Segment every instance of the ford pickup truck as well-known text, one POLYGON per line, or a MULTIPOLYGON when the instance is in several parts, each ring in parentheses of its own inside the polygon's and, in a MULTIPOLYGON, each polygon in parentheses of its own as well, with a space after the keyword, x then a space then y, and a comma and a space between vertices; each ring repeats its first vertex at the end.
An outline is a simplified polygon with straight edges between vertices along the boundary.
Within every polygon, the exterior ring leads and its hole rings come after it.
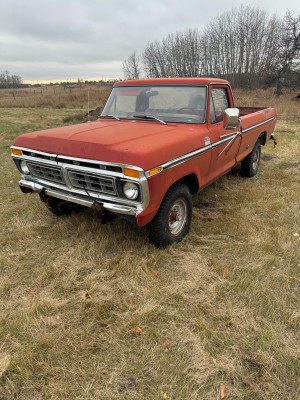
POLYGON ((23 134, 18 137, 11 148, 13 160, 21 175, 19 185, 23 193, 37 193, 50 211, 57 215, 66 215, 85 206, 98 208, 101 212, 133 219, 141 227, 146 225, 150 241, 159 248, 181 241, 187 233, 192 219, 192 205, 191 196, 226 173, 236 164, 241 162, 241 174, 252 178, 257 172, 260 164, 261 148, 268 140, 273 139, 273 132, 276 120, 276 111, 272 108, 235 107, 229 82, 221 79, 195 78, 168 78, 164 79, 146 79, 116 82, 98 121, 23 134))

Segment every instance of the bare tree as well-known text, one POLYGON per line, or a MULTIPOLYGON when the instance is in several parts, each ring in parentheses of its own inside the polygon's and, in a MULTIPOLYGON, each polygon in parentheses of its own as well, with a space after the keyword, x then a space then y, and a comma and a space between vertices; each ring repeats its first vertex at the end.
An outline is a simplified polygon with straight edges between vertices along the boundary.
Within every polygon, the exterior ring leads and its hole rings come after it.
POLYGON ((178 76, 185 77, 199 76, 200 60, 200 35, 197 29, 190 29, 183 32, 177 32, 169 35, 160 41, 156 41, 147 45, 142 55, 144 68, 145 73, 147 77, 174 77, 178 76))
POLYGON ((23 82, 21 77, 17 75, 10 75, 9 71, 5 70, 7 71, 2 71, 0 74, 0 88, 16 88, 21 87, 23 82))
POLYGON ((299 59, 300 55, 300 12, 297 14, 288 10, 281 24, 277 50, 275 59, 274 68, 276 75, 276 92, 277 96, 282 95, 282 86, 290 86, 291 77, 298 72, 298 77, 299 79, 300 65, 299 59))
POLYGON ((240 8, 231 10, 222 14, 209 23, 203 34, 202 43, 203 62, 206 67, 206 73, 211 76, 221 76, 231 80, 233 86, 242 86, 250 89, 258 85, 258 81, 262 76, 265 70, 269 68, 272 63, 277 45, 275 32, 278 30, 278 19, 274 16, 269 18, 266 12, 257 8, 246 6, 241 6, 240 8))
POLYGON ((125 79, 130 79, 128 80, 134 79, 138 79, 140 76, 141 69, 140 67, 139 58, 136 54, 136 52, 134 52, 123 62, 122 67, 125 79))
POLYGON ((210 22, 201 33, 196 28, 170 34, 161 40, 152 42, 147 44, 141 56, 141 68, 136 53, 131 54, 123 64, 123 70, 126 77, 132 79, 140 76, 142 68, 146 77, 192 77, 203 76, 220 77, 230 80, 233 86, 251 89, 265 85, 277 83, 277 93, 281 93, 282 85, 292 85, 292 81, 299 80, 300 72, 297 68, 297 58, 299 62, 299 46, 300 14, 295 15, 288 11, 283 21, 275 16, 269 16, 266 11, 250 6, 240 6, 218 16, 210 22))

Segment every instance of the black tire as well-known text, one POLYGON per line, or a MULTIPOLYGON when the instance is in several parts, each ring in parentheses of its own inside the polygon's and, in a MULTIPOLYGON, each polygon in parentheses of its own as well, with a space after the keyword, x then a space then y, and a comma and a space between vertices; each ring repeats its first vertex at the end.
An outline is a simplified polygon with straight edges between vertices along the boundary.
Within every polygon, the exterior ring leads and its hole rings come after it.
POLYGON ((49 196, 45 202, 45 204, 48 210, 52 213, 57 216, 68 216, 74 213, 78 213, 84 210, 85 207, 81 205, 70 202, 56 198, 50 197, 49 196))
POLYGON ((148 235, 150 242, 159 248, 164 248, 176 242, 180 242, 188 232, 190 226, 192 215, 192 205, 191 194, 187 186, 183 184, 174 184, 167 192, 155 217, 147 226, 148 235))
POLYGON ((258 171, 259 166, 261 157, 261 146, 259 142, 256 142, 256 143, 253 149, 249 155, 241 162, 241 174, 246 177, 251 177, 255 176, 258 171))

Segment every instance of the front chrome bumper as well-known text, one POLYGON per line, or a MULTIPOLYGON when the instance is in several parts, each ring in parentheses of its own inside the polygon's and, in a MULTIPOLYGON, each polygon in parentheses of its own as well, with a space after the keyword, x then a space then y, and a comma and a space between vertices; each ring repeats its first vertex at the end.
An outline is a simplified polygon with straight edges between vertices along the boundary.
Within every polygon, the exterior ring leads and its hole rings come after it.
POLYGON ((99 204, 105 209, 117 214, 123 214, 133 216, 137 216, 148 207, 150 200, 148 182, 147 178, 143 169, 131 165, 106 162, 95 160, 76 158, 42 152, 21 147, 12 146, 12 150, 17 150, 17 153, 12 153, 13 159, 21 175, 21 179, 18 184, 23 192, 33 192, 50 196, 89 207, 99 204), (128 199, 124 194, 123 189, 123 184, 128 181, 135 183, 139 188, 139 196, 134 200, 128 199), (133 169, 138 172, 139 177, 124 174, 127 169, 133 169), (22 160, 26 163, 29 173, 25 172, 21 167, 22 160))
POLYGON ((23 179, 19 181, 19 186, 27 188, 32 190, 32 193, 41 193, 44 189, 44 193, 47 195, 67 201, 79 204, 84 206, 91 207, 96 203, 100 203, 105 209, 114 213, 136 216, 143 210, 138 210, 138 207, 115 204, 100 200, 86 197, 81 195, 77 193, 75 194, 60 190, 54 189, 50 189, 39 184, 31 181, 23 180, 23 179))

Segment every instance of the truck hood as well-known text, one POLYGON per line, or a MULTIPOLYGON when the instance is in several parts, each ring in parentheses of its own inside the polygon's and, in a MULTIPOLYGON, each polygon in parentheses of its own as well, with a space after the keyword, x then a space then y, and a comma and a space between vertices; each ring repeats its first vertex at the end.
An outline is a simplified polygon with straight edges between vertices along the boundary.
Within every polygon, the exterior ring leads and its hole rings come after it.
POLYGON ((142 169, 147 170, 187 153, 204 146, 204 135, 199 134, 207 130, 205 125, 169 123, 165 125, 155 121, 118 120, 98 120, 93 122, 39 131, 21 135, 15 141, 13 145, 39 151, 73 157, 125 164, 141 167, 142 169))

